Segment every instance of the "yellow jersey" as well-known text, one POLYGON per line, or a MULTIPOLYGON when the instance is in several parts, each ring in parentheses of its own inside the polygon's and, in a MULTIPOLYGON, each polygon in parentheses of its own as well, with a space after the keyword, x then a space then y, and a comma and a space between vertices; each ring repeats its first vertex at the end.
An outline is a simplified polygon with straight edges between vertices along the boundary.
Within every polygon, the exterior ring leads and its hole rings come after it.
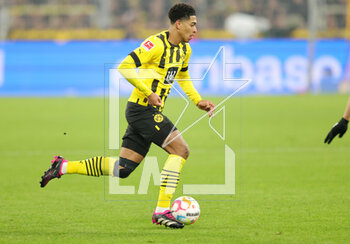
POLYGON ((200 95, 194 87, 190 78, 188 70, 188 64, 191 53, 191 48, 189 44, 184 42, 177 45, 172 44, 168 41, 169 35, 169 31, 164 31, 146 39, 142 44, 127 56, 118 67, 119 72, 135 87, 129 99, 129 101, 145 106, 148 106, 148 101, 147 97, 153 92, 159 95, 162 100, 162 107, 159 107, 159 111, 163 109, 167 97, 175 80, 177 80, 182 89, 196 105, 201 99, 200 95), (138 68, 138 74, 135 69, 135 68, 138 68))

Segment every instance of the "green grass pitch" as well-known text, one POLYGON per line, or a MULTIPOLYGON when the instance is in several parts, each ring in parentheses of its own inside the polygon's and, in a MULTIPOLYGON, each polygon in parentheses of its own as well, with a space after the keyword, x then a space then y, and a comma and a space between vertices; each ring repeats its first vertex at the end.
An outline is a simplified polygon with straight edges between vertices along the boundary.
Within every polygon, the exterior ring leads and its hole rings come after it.
MULTIPOLYGON (((151 182, 147 195, 108 195, 108 178, 70 175, 51 181, 43 190, 39 186, 40 176, 48 167, 54 155, 62 155, 69 159, 83 159, 107 153, 112 154, 118 152, 105 149, 106 118, 103 98, 0 98, 0 123, 1 138, 0 143, 0 197, 0 243, 197 243, 350 243, 350 131, 341 139, 335 138, 330 146, 323 144, 323 140, 333 124, 341 118, 348 96, 342 95, 265 97, 245 97, 229 99, 226 109, 226 143, 220 140, 208 126, 207 118, 183 135, 191 149, 191 155, 183 170, 181 183, 224 184, 223 145, 227 143, 236 151, 236 196, 194 196, 201 206, 201 215, 197 223, 178 231, 152 225, 151 216, 156 203, 158 188, 151 182)), ((184 101, 170 97, 165 112, 174 121, 181 110, 184 101)), ((180 130, 203 113, 191 105, 190 112, 185 114, 178 126, 180 130)), ((153 145, 149 155, 157 156, 160 168, 168 155, 153 145)), ((142 165, 123 184, 128 185, 137 182, 142 170, 142 165)), ((121 104, 121 131, 125 130, 124 99, 121 104)), ((212 121, 219 127, 220 121, 212 121)), ((216 103, 222 98, 213 98, 216 103)))

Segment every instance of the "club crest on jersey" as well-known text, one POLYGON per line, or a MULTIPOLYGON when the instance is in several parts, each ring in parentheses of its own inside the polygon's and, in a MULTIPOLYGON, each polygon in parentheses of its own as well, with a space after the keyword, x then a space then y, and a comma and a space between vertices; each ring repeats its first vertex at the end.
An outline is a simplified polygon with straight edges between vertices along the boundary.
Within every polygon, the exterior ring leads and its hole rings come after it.
POLYGON ((162 122, 163 120, 163 116, 160 114, 156 114, 154 117, 154 121, 158 123, 162 122))
POLYGON ((142 45, 143 47, 146 51, 150 51, 155 45, 154 43, 149 40, 147 41, 142 45))

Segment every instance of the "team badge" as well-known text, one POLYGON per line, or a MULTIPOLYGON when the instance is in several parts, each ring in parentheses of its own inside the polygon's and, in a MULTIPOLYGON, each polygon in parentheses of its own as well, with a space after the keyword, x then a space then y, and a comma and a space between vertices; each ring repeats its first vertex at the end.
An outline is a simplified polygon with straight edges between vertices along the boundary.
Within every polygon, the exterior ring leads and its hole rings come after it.
POLYGON ((142 45, 143 47, 146 51, 150 51, 155 45, 154 43, 149 40, 147 41, 142 45))
POLYGON ((158 123, 162 122, 163 120, 163 116, 160 114, 156 114, 154 117, 154 121, 158 123))

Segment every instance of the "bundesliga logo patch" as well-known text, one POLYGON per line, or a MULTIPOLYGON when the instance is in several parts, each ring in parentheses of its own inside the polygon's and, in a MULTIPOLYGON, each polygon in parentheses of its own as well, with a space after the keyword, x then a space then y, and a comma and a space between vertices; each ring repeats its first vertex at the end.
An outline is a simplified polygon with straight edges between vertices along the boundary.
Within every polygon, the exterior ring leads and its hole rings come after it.
POLYGON ((143 44, 144 49, 147 51, 151 50, 155 45, 149 40, 147 41, 143 44))

